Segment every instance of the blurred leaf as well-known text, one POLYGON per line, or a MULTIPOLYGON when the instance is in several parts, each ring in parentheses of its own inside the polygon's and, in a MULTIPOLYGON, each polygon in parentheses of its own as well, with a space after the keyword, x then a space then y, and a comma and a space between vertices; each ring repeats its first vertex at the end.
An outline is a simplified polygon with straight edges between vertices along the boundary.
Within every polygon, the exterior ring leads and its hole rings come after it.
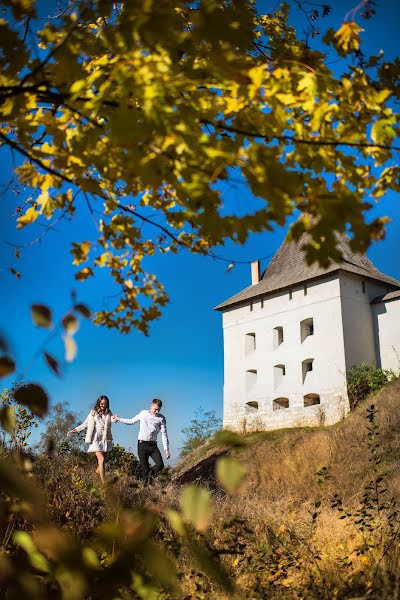
POLYGON ((214 438, 217 443, 233 447, 242 447, 246 445, 246 442, 243 437, 239 434, 235 432, 225 430, 216 433, 214 438))
POLYGON ((11 434, 15 431, 16 420, 14 407, 6 406, 0 410, 0 425, 7 433, 11 434))
POLYGON ((90 318, 91 316, 91 312, 89 308, 84 304, 79 303, 74 306, 74 310, 80 313, 82 316, 86 318, 90 318))
POLYGON ((66 335, 63 337, 65 349, 65 360, 68 362, 72 362, 76 356, 77 352, 77 347, 76 343, 74 339, 71 335, 66 335))
POLYGON ((24 549, 27 554, 29 554, 37 550, 32 538, 31 534, 25 531, 16 531, 13 535, 13 540, 16 545, 24 549))
POLYGON ((54 526, 51 525, 47 526, 36 528, 33 534, 33 540, 37 549, 51 560, 61 560, 68 556, 69 562, 71 563, 73 554, 78 552, 78 548, 72 537, 67 533, 54 526))
POLYGON ((207 576, 210 580, 222 588, 226 593, 233 593, 235 589, 231 578, 219 561, 219 560, 214 557, 206 550, 204 545, 200 545, 192 536, 188 541, 189 550, 201 569, 207 576))
POLYGON ((5 353, 8 353, 9 351, 9 345, 7 339, 2 335, 0 335, 0 350, 5 353))
POLYGON ((144 508, 139 508, 132 511, 124 511, 120 516, 120 523, 125 535, 131 540, 138 543, 149 538, 156 526, 159 518, 152 512, 144 508))
POLYGON ((0 358, 0 377, 4 377, 14 372, 15 370, 15 363, 10 357, 4 356, 0 358))
POLYGON ((73 570, 67 566, 62 569, 57 569, 57 579, 62 591, 62 597, 66 600, 82 600, 83 598, 87 598, 86 589, 86 582, 82 573, 77 570, 73 570))
POLYGON ((32 319, 37 326, 45 328, 50 328, 52 325, 52 317, 51 310, 46 306, 38 304, 31 305, 31 311, 32 319))
POLYGON ((99 569, 101 568, 101 564, 99 559, 96 553, 93 549, 88 547, 84 547, 82 550, 82 555, 84 563, 86 566, 92 569, 99 569))
POLYGON ((141 555, 146 565, 153 577, 163 586, 172 591, 177 592, 178 586, 178 579, 175 564, 168 555, 165 550, 165 548, 161 548, 158 544, 152 541, 148 541, 142 546, 141 555))
POLYGON ((19 403, 29 408, 32 413, 42 418, 47 413, 48 407, 48 396, 42 387, 36 384, 26 384, 16 389, 14 393, 14 399, 19 403))
POLYGON ((67 334, 71 335, 75 334, 79 327, 79 322, 77 318, 73 315, 69 314, 64 317, 62 321, 62 325, 67 334))
POLYGON ((21 273, 14 268, 13 267, 9 267, 9 269, 10 273, 14 275, 17 279, 20 279, 21 277, 21 273))
POLYGON ((184 487, 181 497, 181 505, 184 519, 193 524, 193 525, 197 531, 205 531, 209 526, 212 516, 213 510, 210 493, 207 489, 192 484, 184 487))
POLYGON ((60 367, 58 362, 53 356, 46 352, 43 353, 46 362, 47 364, 50 368, 56 375, 61 376, 61 374, 60 367))
POLYGON ((0 461, 0 488, 2 492, 25 501, 29 504, 22 507, 23 512, 28 512, 30 517, 34 516, 37 521, 42 521, 46 519, 45 502, 44 498, 40 490, 36 485, 34 481, 21 474, 14 462, 9 457, 7 461, 4 460, 0 461))
POLYGON ((184 536, 186 532, 184 522, 180 513, 174 510, 171 510, 171 509, 166 511, 166 515, 172 528, 175 532, 177 534, 180 536, 184 536))
POLYGON ((247 470, 244 465, 239 462, 235 459, 230 457, 221 457, 216 464, 216 475, 219 482, 229 493, 234 494, 238 491, 245 478, 247 470))
POLYGON ((50 565, 46 558, 39 552, 34 552, 29 555, 29 559, 32 566, 37 570, 42 571, 46 573, 50 573, 51 569, 50 565))
POLYGON ((80 281, 85 281, 89 276, 93 276, 94 275, 93 270, 89 267, 84 267, 83 269, 75 274, 75 278, 80 281))

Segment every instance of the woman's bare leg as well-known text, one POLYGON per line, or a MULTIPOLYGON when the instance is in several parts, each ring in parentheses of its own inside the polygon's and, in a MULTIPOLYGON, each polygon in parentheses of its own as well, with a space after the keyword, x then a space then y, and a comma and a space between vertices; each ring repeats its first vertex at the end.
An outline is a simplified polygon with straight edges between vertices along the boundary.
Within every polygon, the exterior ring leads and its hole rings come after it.
POLYGON ((98 466, 96 470, 96 473, 98 473, 100 477, 102 483, 104 484, 105 480, 105 470, 104 466, 105 456, 105 452, 96 451, 96 455, 98 462, 98 466))

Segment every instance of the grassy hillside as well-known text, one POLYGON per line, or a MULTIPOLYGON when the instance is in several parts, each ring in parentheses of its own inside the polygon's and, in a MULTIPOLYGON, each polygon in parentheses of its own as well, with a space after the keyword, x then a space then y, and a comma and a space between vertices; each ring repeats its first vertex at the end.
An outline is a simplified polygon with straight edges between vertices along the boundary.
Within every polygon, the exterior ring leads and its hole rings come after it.
MULTIPOLYGON (((131 465, 107 463, 107 486, 100 486, 90 455, 77 453, 42 455, 35 457, 31 472, 21 476, 21 486, 34 481, 46 501, 40 510, 39 526, 46 513, 52 536, 49 543, 64 549, 43 572, 41 564, 35 572, 35 582, 51 595, 37 592, 35 598, 58 597, 50 594, 62 569, 72 569, 72 578, 85 577, 85 590, 67 598, 120 598, 124 600, 267 600, 398 600, 400 596, 400 531, 397 505, 400 497, 400 379, 367 400, 344 421, 328 428, 291 429, 236 436, 243 446, 218 442, 218 436, 188 455, 171 473, 165 471, 152 486, 145 486, 132 475, 131 465), (222 456, 235 458, 247 468, 247 478, 235 495, 226 494, 215 478, 216 461, 222 456), (95 561, 92 568, 82 561, 83 547, 95 561), (192 486, 188 488, 187 482, 210 488, 211 494, 192 486), (172 579, 180 584, 172 592, 172 579), (76 557, 72 567, 71 558, 65 548, 76 557)), ((19 587, 32 566, 14 543, 13 531, 31 532, 36 541, 38 524, 30 522, 23 505, 0 493, 4 513, 3 550, 16 561, 17 569, 12 575, 19 587)), ((8 593, 0 563, 0 598, 27 597, 8 593)))
POLYGON ((241 519, 251 533, 243 554, 236 556, 237 579, 247 590, 248 597, 301 598, 351 598, 355 597, 400 598, 398 569, 399 525, 395 501, 400 501, 400 381, 398 380, 368 399, 343 421, 331 427, 291 429, 251 434, 244 437, 244 448, 230 448, 211 440, 186 457, 175 469, 176 483, 196 482, 215 488, 218 501, 213 527, 218 538, 228 519, 241 519), (237 457, 248 469, 247 480, 238 495, 232 498, 218 491, 214 475, 215 460, 224 453, 237 457), (376 409, 375 419, 378 431, 372 431, 367 409, 373 404, 376 409))

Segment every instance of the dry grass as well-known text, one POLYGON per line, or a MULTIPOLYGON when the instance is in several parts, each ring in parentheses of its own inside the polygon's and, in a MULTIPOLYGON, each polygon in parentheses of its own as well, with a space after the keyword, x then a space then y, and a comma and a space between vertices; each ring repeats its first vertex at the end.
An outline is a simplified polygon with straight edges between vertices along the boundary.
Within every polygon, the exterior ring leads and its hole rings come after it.
POLYGON ((229 448, 218 445, 212 440, 186 457, 175 469, 171 480, 168 475, 149 488, 126 475, 117 477, 108 472, 108 486, 102 490, 93 474, 93 464, 76 464, 69 459, 38 463, 34 469, 47 492, 53 521, 70 530, 80 539, 86 539, 104 519, 116 519, 119 511, 145 505, 160 515, 160 525, 156 537, 175 559, 188 598, 206 598, 221 600, 226 598, 199 571, 199 567, 170 528, 164 514, 166 508, 179 508, 181 484, 191 481, 201 482, 213 489, 214 511, 211 528, 204 534, 199 534, 198 540, 228 571, 240 590, 238 598, 277 600, 371 598, 390 600, 400 597, 398 541, 386 552, 385 545, 390 538, 386 512, 379 516, 372 532, 363 535, 353 518, 340 519, 340 514, 330 506, 335 493, 342 498, 344 507, 354 510, 360 502, 365 486, 374 476, 368 448, 366 410, 371 403, 376 405, 381 444, 379 449, 389 495, 400 500, 400 381, 396 381, 363 404, 344 421, 330 428, 296 429, 255 433, 245 436, 246 445, 242 448, 229 448), (247 481, 236 497, 227 496, 215 483, 214 468, 218 456, 228 451, 248 467, 247 481), (325 466, 332 477, 319 484, 317 474, 325 466), (375 546, 366 547, 367 536, 375 546))
MULTIPOLYGON (((384 510, 375 522, 373 533, 361 533, 353 518, 340 519, 340 514, 331 508, 331 501, 336 493, 342 498, 344 508, 354 511, 360 504, 365 487, 375 476, 368 443, 367 408, 373 403, 377 409, 380 445, 378 451, 388 491, 385 496, 400 499, 400 382, 399 380, 372 396, 344 421, 328 428, 295 429, 246 435, 247 445, 242 449, 228 450, 248 467, 248 478, 239 495, 233 498, 217 492, 211 539, 220 538, 222 524, 229 519, 241 518, 251 528, 253 537, 247 545, 253 555, 253 571, 248 567, 241 572, 238 563, 236 577, 249 594, 255 594, 255 589, 264 589, 261 595, 247 596, 257 598, 266 593, 272 598, 322 598, 375 597, 373 590, 377 585, 382 588, 379 598, 397 598, 398 582, 398 539, 389 552, 385 552, 385 543, 390 535, 384 510), (255 576, 257 547, 270 548, 260 560, 264 567, 264 577, 255 576), (330 476, 322 483, 317 474, 325 466, 330 476), (286 555, 285 544, 297 558, 298 566, 291 565, 292 557, 286 555), (271 556, 271 536, 278 547, 277 556, 271 556), (314 520, 315 505, 319 500, 318 515, 314 520), (365 549, 368 539, 372 546, 365 549)), ((199 450, 199 454, 193 453, 176 470, 180 481, 201 480, 201 468, 204 464, 203 483, 215 485, 209 471, 223 448, 210 441, 199 450)))

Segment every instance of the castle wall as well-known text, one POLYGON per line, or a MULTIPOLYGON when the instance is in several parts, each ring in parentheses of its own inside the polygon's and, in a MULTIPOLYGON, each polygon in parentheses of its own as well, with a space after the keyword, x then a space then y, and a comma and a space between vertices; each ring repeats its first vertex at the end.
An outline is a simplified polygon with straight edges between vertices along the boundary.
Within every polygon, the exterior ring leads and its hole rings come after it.
POLYGON ((386 285, 382 283, 369 280, 364 280, 360 277, 346 272, 341 272, 339 277, 340 283, 343 327, 346 367, 346 371, 354 365, 364 362, 374 366, 377 364, 374 334, 373 318, 370 301, 378 296, 386 293, 386 285))
POLYGON ((372 305, 372 311, 374 320, 376 339, 377 360, 378 366, 384 369, 391 369, 400 375, 400 298, 396 298, 386 302, 382 302, 372 305))
POLYGON ((337 274, 317 281, 294 287, 244 306, 223 311, 224 342, 224 427, 239 430, 262 429, 266 430, 287 427, 331 424, 343 418, 348 411, 348 403, 345 385, 345 362, 339 279, 337 274))

